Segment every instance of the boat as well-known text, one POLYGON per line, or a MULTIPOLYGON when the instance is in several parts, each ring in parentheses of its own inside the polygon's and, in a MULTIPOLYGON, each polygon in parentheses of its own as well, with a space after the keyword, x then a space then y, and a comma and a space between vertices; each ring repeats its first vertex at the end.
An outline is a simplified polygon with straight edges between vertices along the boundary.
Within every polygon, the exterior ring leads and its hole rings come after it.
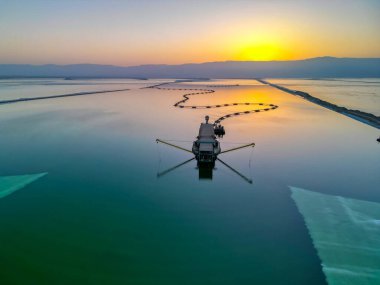
POLYGON ((230 152, 249 147, 254 147, 256 143, 251 143, 221 151, 220 143, 215 136, 219 136, 216 131, 216 129, 222 130, 224 135, 224 128, 220 125, 213 124, 209 123, 209 116, 205 116, 205 122, 200 124, 197 140, 194 141, 191 150, 164 140, 156 139, 156 143, 161 143, 167 145, 194 155, 194 157, 167 169, 167 170, 157 173, 157 177, 161 177, 181 167, 194 160, 197 160, 197 168, 199 171, 199 179, 212 179, 216 160, 249 183, 252 184, 252 180, 246 177, 235 169, 219 158, 218 155, 225 153, 230 152))
POLYGON ((199 165, 200 164, 208 164, 213 166, 217 157, 221 152, 220 142, 216 138, 214 129, 214 125, 208 122, 209 118, 210 117, 206 116, 206 122, 201 124, 199 129, 199 133, 197 137, 197 140, 193 142, 192 151, 199 165))

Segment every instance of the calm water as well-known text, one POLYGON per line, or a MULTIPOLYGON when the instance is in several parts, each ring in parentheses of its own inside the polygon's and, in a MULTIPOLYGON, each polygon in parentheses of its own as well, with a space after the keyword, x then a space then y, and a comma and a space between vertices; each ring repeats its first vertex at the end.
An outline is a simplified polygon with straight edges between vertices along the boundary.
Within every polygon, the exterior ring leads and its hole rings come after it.
POLYGON ((69 81, 48 80, 0 80, 0 98, 36 96, 124 88, 131 90, 122 92, 18 103, 0 106, 0 176, 19 175, 44 172, 48 174, 18 191, 0 200, 0 280, 2 284, 290 284, 326 284, 319 260, 302 217, 290 195, 289 185, 323 193, 380 203, 380 151, 375 139, 380 135, 376 129, 293 96, 252 80, 203 82, 174 84, 170 87, 203 88, 208 85, 240 84, 231 88, 215 87, 216 93, 191 98, 190 104, 216 104, 251 101, 280 105, 278 110, 233 118, 225 121, 226 135, 221 141, 222 148, 234 147, 237 143, 256 142, 256 147, 226 154, 219 157, 254 181, 250 184, 218 162, 212 180, 199 180, 195 161, 191 162, 160 178, 156 174, 192 157, 187 153, 154 143, 156 138, 178 140, 177 144, 190 148, 203 118, 207 113, 213 118, 245 107, 207 110, 185 110, 172 107, 184 92, 140 88, 162 80, 147 81, 113 80, 69 81))
POLYGON ((291 89, 303 91, 323 100, 352 109, 371 113, 377 116, 380 116, 380 78, 370 78, 348 79, 343 78, 343 79, 318 80, 300 79, 269 79, 270 82, 284 86, 291 89))

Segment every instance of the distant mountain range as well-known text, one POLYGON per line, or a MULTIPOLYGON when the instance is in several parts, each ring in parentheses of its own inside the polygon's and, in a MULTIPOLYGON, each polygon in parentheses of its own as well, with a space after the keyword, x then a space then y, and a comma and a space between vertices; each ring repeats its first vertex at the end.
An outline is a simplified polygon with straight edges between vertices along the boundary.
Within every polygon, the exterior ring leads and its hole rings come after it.
POLYGON ((346 77, 351 78, 380 77, 380 58, 349 58, 320 57, 302 60, 282 61, 232 61, 174 65, 144 65, 124 67, 120 66, 89 64, 57 65, 52 64, 46 65, 4 64, 0 64, 0 78, 23 77, 69 77, 76 78, 81 77, 94 78, 109 78, 113 77, 122 78, 231 78, 266 78, 270 77, 279 78, 329 78, 346 77))

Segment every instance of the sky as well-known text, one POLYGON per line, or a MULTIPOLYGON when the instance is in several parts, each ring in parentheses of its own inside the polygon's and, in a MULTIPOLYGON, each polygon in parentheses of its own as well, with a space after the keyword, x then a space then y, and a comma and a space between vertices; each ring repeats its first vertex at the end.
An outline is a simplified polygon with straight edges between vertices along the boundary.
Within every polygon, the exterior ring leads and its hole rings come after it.
POLYGON ((236 0, 232 1, 216 0, 138 0, 132 1, 124 0, 0 0, 0 64, 72 64, 83 63, 106 64, 126 66, 145 64, 174 64, 234 60, 293 60, 324 56, 347 57, 380 57, 380 0, 317 0, 313 1, 289 0, 236 0))

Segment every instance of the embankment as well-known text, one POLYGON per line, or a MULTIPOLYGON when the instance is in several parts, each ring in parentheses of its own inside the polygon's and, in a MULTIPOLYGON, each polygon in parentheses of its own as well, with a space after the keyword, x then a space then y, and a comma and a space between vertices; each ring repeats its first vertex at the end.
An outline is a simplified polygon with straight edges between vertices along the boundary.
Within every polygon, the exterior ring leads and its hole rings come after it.
POLYGON ((22 98, 5 100, 0 100, 0 105, 5 104, 17 103, 21 102, 39 100, 51 99, 69 97, 98 94, 115 92, 126 91, 130 89, 117 89, 115 90, 108 90, 96 91, 84 92, 65 94, 60 95, 44 96, 26 98, 22 98))
POLYGON ((368 113, 358 110, 354 110, 350 109, 340 106, 334 104, 323 100, 313 96, 308 93, 301 91, 289 89, 280 85, 274 84, 262 79, 255 79, 259 82, 273 87, 285 92, 289 93, 293 95, 299 96, 313 103, 317 104, 326 108, 342 114, 354 119, 372 126, 380 130, 380 117, 374 115, 370 113, 368 113))

